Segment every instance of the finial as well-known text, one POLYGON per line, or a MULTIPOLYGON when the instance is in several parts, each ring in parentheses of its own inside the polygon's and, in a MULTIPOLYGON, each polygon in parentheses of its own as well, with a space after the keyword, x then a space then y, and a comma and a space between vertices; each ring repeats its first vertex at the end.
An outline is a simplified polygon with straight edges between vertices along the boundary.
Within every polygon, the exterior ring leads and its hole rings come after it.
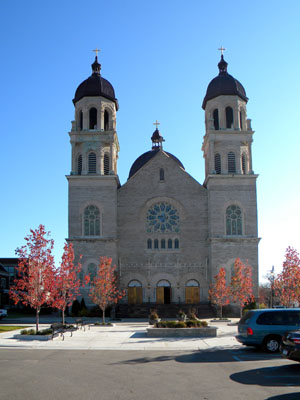
POLYGON ((96 74, 100 75, 101 65, 98 61, 98 52, 100 52, 100 49, 96 48, 97 49, 91 51, 94 51, 96 53, 95 60, 93 64, 90 66, 92 66, 92 70, 94 74, 96 74))
POLYGON ((221 51, 221 56, 223 56, 223 52, 227 49, 225 48, 223 48, 221 44, 221 47, 217 49, 220 51, 221 51))
POLYGON ((156 122, 152 124, 155 125, 156 125, 156 129, 158 129, 158 125, 160 125, 160 124, 156 119, 156 122))

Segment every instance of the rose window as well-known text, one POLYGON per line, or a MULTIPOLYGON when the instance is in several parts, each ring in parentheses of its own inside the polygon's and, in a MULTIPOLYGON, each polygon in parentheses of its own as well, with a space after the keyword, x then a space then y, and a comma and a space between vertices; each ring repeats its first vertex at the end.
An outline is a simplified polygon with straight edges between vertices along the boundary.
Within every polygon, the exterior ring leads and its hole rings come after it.
POLYGON ((147 232, 159 232, 163 233, 172 232, 179 232, 179 214, 177 209, 170 204, 164 202, 160 202, 155 204, 148 210, 146 219, 147 221, 147 232))

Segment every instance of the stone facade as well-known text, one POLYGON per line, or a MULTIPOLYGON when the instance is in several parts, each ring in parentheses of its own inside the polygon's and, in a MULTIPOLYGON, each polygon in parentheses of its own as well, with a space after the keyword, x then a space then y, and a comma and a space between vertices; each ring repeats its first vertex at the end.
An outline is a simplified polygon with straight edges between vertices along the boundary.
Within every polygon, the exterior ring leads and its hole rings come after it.
MULTIPOLYGON (((75 117, 70 134, 72 149, 72 172, 67 178, 69 183, 69 241, 73 242, 76 255, 82 254, 83 272, 94 274, 101 256, 111 257, 117 266, 120 277, 120 286, 128 290, 128 295, 121 302, 140 303, 199 303, 208 301, 208 289, 220 267, 225 267, 230 281, 234 260, 238 257, 252 265, 256 296, 258 283, 258 252, 256 182, 257 175, 253 174, 251 149, 253 132, 246 113, 247 100, 243 91, 235 93, 224 89, 224 93, 212 92, 209 85, 204 104, 206 130, 202 148, 205 161, 205 178, 203 186, 186 172, 179 160, 162 148, 162 139, 157 129, 152 136, 153 148, 137 160, 125 185, 120 185, 117 173, 117 162, 119 146, 116 128, 117 99, 102 93, 80 92, 81 98, 75 101, 75 117)), ((92 77, 101 81, 100 72, 93 69, 92 77)), ((234 79, 221 69, 219 62, 220 75, 234 79)), ((86 288, 83 292, 86 302, 90 304, 86 288)))

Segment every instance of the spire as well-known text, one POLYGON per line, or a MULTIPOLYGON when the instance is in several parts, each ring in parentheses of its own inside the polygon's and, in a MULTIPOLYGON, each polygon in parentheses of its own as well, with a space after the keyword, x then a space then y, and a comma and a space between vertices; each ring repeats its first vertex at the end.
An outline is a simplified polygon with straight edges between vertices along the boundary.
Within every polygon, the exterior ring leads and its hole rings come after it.
POLYGON ((228 63, 224 60, 223 53, 221 56, 221 59, 219 63, 218 62, 219 74, 227 74, 227 67, 228 63))
POLYGON ((101 65, 98 61, 98 58, 96 54, 95 59, 95 60, 93 64, 91 65, 93 73, 96 74, 100 75, 101 65))
POLYGON ((155 150, 162 149, 162 143, 164 140, 160 133, 158 129, 158 125, 160 124, 156 119, 156 122, 152 124, 155 125, 156 125, 156 129, 153 133, 152 138, 151 136, 152 144, 152 150, 155 150))

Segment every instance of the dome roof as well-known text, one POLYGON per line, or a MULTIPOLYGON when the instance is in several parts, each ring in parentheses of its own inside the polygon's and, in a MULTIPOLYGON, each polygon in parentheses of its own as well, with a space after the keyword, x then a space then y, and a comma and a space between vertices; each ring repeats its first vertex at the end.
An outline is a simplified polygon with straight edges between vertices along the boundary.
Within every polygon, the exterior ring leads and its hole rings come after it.
MULTIPOLYGON (((141 168, 160 151, 162 151, 161 148, 155 148, 150 151, 146 152, 136 159, 132 166, 130 170, 128 179, 129 179, 141 168)), ((170 153, 164 151, 167 155, 173 159, 180 167, 184 169, 184 167, 180 160, 170 153)))
POLYGON ((221 56, 221 60, 218 65, 219 69, 219 75, 216 77, 209 83, 205 97, 203 101, 202 108, 205 109, 207 101, 212 99, 221 95, 233 95, 238 96, 247 102, 248 100, 245 90, 241 83, 232 76, 227 73, 227 63, 224 59, 222 54, 221 56))
POLYGON ((101 65, 98 62, 97 55, 95 61, 92 65, 93 72, 91 76, 80 84, 77 89, 73 101, 74 104, 82 98, 88 96, 102 96, 110 100, 114 101, 116 105, 116 109, 118 110, 118 100, 116 99, 114 89, 110 82, 103 78, 100 74, 101 65))

